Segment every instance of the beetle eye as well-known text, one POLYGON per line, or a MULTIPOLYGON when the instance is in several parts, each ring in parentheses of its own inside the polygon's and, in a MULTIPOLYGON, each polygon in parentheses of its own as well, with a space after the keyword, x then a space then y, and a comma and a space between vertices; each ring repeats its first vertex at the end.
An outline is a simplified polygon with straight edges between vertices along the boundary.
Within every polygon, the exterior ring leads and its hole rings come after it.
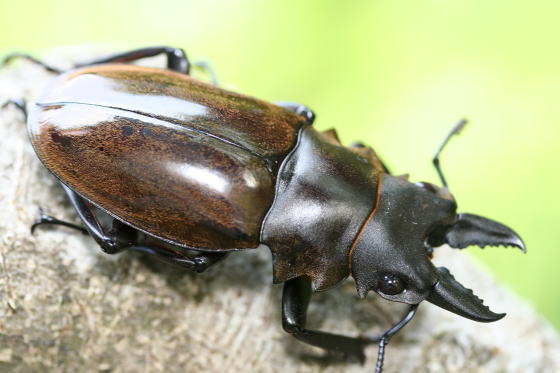
POLYGON ((381 279, 379 285, 379 291, 385 294, 390 295, 395 295, 401 293, 404 289, 404 285, 402 281, 398 277, 391 275, 384 275, 381 279))

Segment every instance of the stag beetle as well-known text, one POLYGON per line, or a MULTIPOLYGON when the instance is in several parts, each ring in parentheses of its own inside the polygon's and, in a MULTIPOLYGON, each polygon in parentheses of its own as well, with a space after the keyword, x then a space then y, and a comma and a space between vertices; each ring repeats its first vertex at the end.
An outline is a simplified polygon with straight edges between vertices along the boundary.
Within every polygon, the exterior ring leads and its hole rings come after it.
MULTIPOLYGON (((136 50, 81 64, 65 73, 27 55, 18 54, 5 57, 3 64, 19 56, 60 75, 31 108, 27 122, 32 145, 40 160, 60 181, 85 228, 44 214, 34 225, 63 224, 90 233, 104 252, 112 254, 129 248, 152 254, 161 259, 201 273, 233 251, 267 246, 272 251, 274 283, 284 283, 282 303, 282 327, 300 341, 331 351, 338 351, 364 360, 364 346, 379 342, 377 372, 382 369, 385 344, 414 316, 418 304, 425 300, 461 316, 480 322, 498 321, 505 315, 492 312, 472 291, 462 286, 445 267, 435 268, 430 259, 433 248, 444 244, 460 249, 470 246, 515 246, 525 251, 524 243, 516 233, 504 225, 476 215, 456 212, 458 206, 447 185, 439 164, 439 154, 448 141, 466 122, 461 122, 444 141, 433 160, 444 186, 411 182, 391 174, 372 149, 361 145, 343 147, 333 130, 320 133, 312 127, 315 115, 308 107, 293 103, 270 103, 228 91, 188 76, 191 66, 183 50, 164 46, 136 50), (402 320, 377 338, 357 338, 306 329, 306 314, 312 292, 331 289, 351 275, 362 299, 371 290, 386 299, 411 305, 402 320), (160 54, 167 56, 167 69, 148 68, 125 63, 160 54)), ((23 111, 26 105, 14 101, 23 111)))

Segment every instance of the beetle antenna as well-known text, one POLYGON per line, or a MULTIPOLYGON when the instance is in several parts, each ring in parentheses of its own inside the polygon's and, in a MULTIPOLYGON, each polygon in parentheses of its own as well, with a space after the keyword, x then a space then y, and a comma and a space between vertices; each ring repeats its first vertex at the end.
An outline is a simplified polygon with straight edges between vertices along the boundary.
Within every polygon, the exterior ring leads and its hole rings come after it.
POLYGON ((372 341, 379 342, 378 349, 378 354, 375 369, 375 373, 382 373, 383 366, 385 353, 385 347, 389 342, 392 336, 393 336, 412 320, 416 313, 419 304, 409 306, 407 313, 405 314, 403 318, 380 336, 378 337, 372 338, 372 341))
POLYGON ((447 188, 448 185, 441 169, 440 162, 439 158, 440 154, 449 141, 454 135, 458 135, 468 122, 464 117, 457 123, 447 135, 443 141, 440 145, 433 159, 433 163, 440 178, 443 186, 447 188))

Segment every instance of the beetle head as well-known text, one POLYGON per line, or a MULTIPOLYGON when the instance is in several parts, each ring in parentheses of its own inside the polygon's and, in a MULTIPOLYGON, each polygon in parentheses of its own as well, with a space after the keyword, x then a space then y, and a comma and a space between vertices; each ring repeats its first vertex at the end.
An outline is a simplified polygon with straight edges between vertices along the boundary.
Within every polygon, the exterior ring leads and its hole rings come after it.
POLYGON ((477 321, 496 321, 505 315, 491 312, 472 291, 464 287, 443 267, 436 268, 430 260, 433 248, 445 244, 455 248, 463 248, 471 245, 486 246, 515 246, 525 251, 523 242, 515 232, 503 225, 488 219, 470 214, 457 214, 455 200, 446 188, 440 188, 427 183, 413 184, 394 176, 382 175, 378 205, 355 244, 351 258, 352 275, 355 279, 359 295, 364 298, 368 291, 372 290, 388 300, 413 304, 426 300, 452 312, 477 321))

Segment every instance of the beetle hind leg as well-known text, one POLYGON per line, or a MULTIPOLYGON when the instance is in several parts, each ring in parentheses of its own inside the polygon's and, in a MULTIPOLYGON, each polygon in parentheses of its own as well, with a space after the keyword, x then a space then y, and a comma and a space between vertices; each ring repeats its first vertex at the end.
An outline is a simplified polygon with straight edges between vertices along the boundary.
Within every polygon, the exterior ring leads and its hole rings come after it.
POLYGON ((11 99, 6 101, 0 106, 2 110, 8 107, 9 106, 13 106, 19 110, 20 110, 24 117, 26 123, 27 122, 28 114, 26 105, 26 101, 23 99, 11 99))
POLYGON ((115 219, 111 218, 111 228, 107 229, 103 226, 94 212, 92 207, 89 202, 80 196, 75 192, 63 184, 62 185, 78 215, 84 224, 86 230, 95 240, 100 246, 103 251, 109 254, 114 254, 126 249, 135 244, 138 238, 138 231, 131 227, 115 219))
POLYGON ((190 71, 190 63, 183 49, 164 46, 154 47, 143 48, 112 55, 104 58, 98 59, 84 63, 76 64, 74 67, 78 68, 107 63, 124 63, 133 62, 143 58, 152 57, 162 54, 165 54, 167 58, 167 66, 170 70, 188 75, 190 71))
MULTIPOLYGON (((170 70, 185 74, 189 74, 190 68, 190 63, 185 53, 182 49, 165 46, 153 47, 143 48, 117 54, 87 62, 74 65, 74 68, 86 67, 88 66, 107 63, 124 63, 133 62, 140 59, 165 54, 167 58, 167 66, 170 70)), ((64 71, 49 65, 30 55, 22 53, 14 53, 6 56, 0 62, 0 67, 8 64, 12 61, 18 59, 23 59, 43 67, 46 71, 57 74, 62 74, 64 71)))
POLYGON ((73 223, 61 220, 52 216, 45 214, 41 208, 39 207, 40 215, 30 227, 31 234, 33 234, 37 227, 45 225, 58 225, 68 227, 79 231, 84 234, 88 234, 88 231, 83 227, 73 223))
MULTIPOLYGON (((124 250, 129 249, 153 255, 162 261, 180 266, 187 269, 200 273, 225 258, 227 253, 215 252, 201 252, 192 257, 185 255, 185 249, 161 242, 161 241, 146 235, 114 218, 111 218, 111 229, 106 229, 101 223, 94 212, 89 202, 62 183, 63 187, 69 197, 71 202, 85 226, 85 230, 93 237, 100 246, 103 251, 109 254, 114 254, 124 250)), ((69 226, 68 223, 57 220, 56 224, 69 226)), ((44 224, 53 223, 45 221, 44 224)))
POLYGON ((21 59, 25 60, 42 67, 44 69, 49 72, 57 74, 61 74, 62 70, 51 66, 40 60, 30 55, 22 53, 13 53, 4 57, 0 63, 0 68, 8 64, 17 59, 21 59))

